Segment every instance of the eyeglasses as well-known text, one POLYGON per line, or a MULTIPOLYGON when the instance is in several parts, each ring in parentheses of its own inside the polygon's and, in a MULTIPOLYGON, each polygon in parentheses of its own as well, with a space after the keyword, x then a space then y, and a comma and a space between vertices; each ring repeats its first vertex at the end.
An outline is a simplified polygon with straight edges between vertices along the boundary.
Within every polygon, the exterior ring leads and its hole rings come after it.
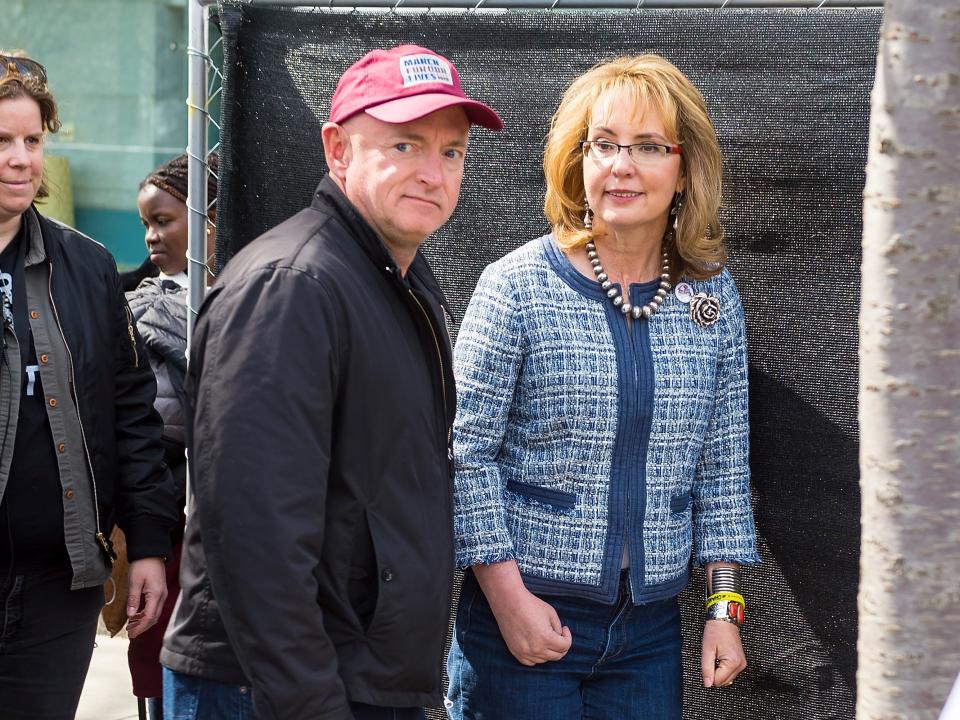
POLYGON ((45 84, 47 83, 47 76, 45 68, 39 63, 29 58, 0 55, 0 78, 4 78, 11 73, 11 68, 18 75, 23 78, 27 78, 32 77, 38 79, 45 84))
POLYGON ((637 165, 653 164, 666 159, 668 155, 673 154, 682 155, 682 147, 678 145, 670 145, 648 142, 625 145, 621 145, 607 140, 587 140, 582 142, 581 147, 585 156, 593 157, 598 163, 608 163, 613 161, 624 148, 632 162, 637 165))

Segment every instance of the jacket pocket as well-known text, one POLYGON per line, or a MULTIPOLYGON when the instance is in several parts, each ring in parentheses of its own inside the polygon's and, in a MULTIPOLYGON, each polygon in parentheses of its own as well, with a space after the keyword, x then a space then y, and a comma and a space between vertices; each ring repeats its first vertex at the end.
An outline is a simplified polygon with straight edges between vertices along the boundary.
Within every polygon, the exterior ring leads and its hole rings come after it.
POLYGON ((686 511, 690 506, 692 502, 692 494, 688 492, 671 497, 670 504, 670 513, 681 513, 686 511))
POLYGON ((509 480, 506 485, 506 490, 519 496, 524 499, 559 510, 569 511, 574 509, 576 505, 576 494, 552 488, 529 484, 514 480, 509 480))
POLYGON ((355 550, 351 559, 347 585, 348 600, 356 615, 362 629, 365 633, 372 624, 380 597, 377 564, 376 549, 367 514, 363 512, 361 530, 365 537, 356 539, 355 550))

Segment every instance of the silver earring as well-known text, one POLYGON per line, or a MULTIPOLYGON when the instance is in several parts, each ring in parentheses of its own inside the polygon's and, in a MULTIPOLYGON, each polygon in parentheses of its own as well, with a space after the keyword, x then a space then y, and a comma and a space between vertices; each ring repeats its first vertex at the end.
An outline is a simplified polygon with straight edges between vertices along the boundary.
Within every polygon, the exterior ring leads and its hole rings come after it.
POLYGON ((676 233, 678 226, 679 212, 683 204, 683 198, 682 193, 677 192, 675 196, 673 207, 671 208, 670 213, 673 217, 673 228, 676 233))
POLYGON ((588 230, 592 229, 593 224, 592 221, 593 216, 593 212, 590 207, 588 202, 585 198, 584 203, 585 213, 583 219, 584 227, 588 230))

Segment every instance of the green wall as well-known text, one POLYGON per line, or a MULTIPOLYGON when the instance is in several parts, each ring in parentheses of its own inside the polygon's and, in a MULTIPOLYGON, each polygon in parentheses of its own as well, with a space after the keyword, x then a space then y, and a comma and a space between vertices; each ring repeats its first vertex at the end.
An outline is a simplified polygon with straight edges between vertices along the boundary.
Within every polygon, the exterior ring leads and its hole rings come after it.
POLYGON ((107 245, 122 266, 138 264, 144 257, 143 235, 135 205, 138 184, 153 168, 186 148, 187 136, 186 99, 187 89, 187 10, 185 0, 0 0, 0 49, 22 49, 47 67, 50 85, 58 101, 63 129, 48 139, 46 153, 66 156, 70 163, 78 229, 107 245))

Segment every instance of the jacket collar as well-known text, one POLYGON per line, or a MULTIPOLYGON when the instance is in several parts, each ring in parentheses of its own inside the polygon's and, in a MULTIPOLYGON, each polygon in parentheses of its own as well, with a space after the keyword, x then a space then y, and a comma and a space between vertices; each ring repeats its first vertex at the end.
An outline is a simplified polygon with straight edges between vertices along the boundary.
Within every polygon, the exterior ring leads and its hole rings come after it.
POLYGON ((47 258, 39 217, 39 213, 33 205, 23 215, 23 221, 27 227, 27 238, 28 242, 24 262, 26 267, 44 262, 47 258))
POLYGON ((312 207, 331 214, 349 231, 351 236, 375 266, 401 283, 432 295, 452 320, 453 315, 445 296, 424 255, 418 250, 408 270, 405 278, 401 276, 399 268, 380 238, 363 218, 327 173, 321 181, 314 195, 312 207))

